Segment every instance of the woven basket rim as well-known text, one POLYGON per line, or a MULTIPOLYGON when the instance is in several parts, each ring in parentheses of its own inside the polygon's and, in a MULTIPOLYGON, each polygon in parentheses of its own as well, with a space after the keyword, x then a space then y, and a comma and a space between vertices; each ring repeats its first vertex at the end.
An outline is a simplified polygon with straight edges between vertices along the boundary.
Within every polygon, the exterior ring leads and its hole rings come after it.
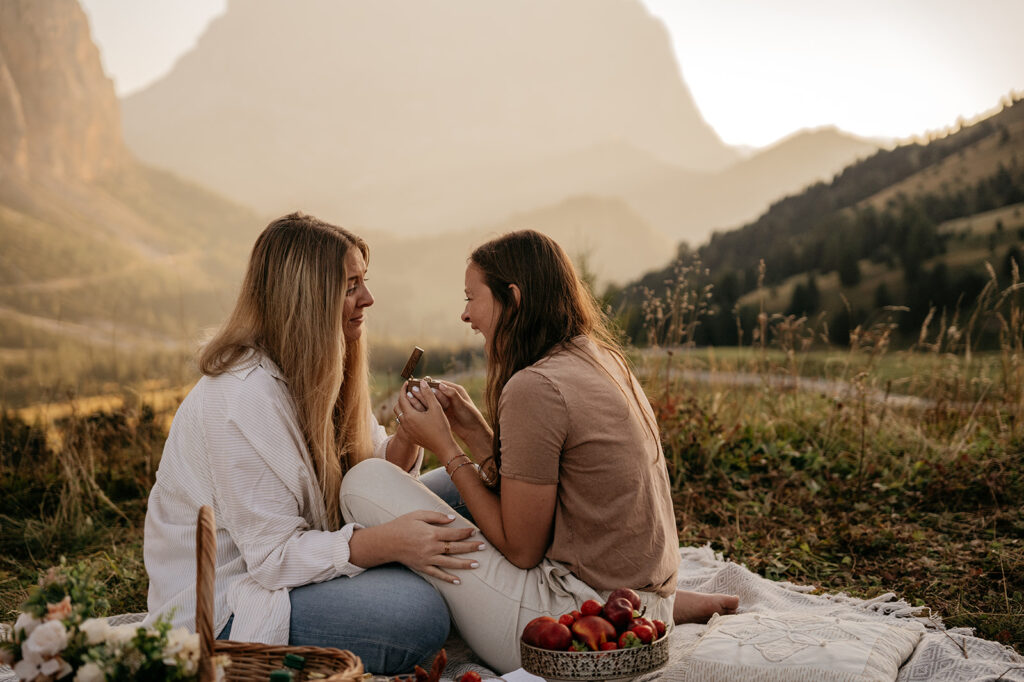
POLYGON ((270 672, 281 667, 281 661, 287 653, 296 654, 313 661, 312 668, 325 668, 323 661, 334 662, 330 667, 331 674, 345 676, 353 681, 361 679, 364 671, 360 658, 350 651, 336 648, 307 646, 275 645, 215 639, 213 633, 213 595, 216 549, 216 527, 214 513, 210 506, 205 505, 199 508, 197 519, 196 544, 197 572, 196 583, 196 630, 200 638, 200 657, 199 676, 200 682, 215 682, 213 659, 215 655, 228 654, 235 665, 229 665, 225 671, 226 680, 253 679, 252 671, 243 676, 239 668, 258 668, 258 675, 269 676, 270 672))

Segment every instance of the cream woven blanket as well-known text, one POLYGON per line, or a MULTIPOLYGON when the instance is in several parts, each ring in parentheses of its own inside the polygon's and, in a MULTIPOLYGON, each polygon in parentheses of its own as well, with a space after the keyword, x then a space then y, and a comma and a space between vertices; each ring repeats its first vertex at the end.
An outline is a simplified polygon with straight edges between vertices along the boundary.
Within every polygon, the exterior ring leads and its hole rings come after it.
MULTIPOLYGON (((812 595, 813 588, 766 580, 734 562, 725 561, 708 547, 687 547, 680 550, 679 588, 701 592, 738 594, 742 611, 767 614, 798 611, 853 620, 880 621, 923 632, 922 636, 913 652, 900 668, 896 679, 900 682, 929 681, 941 682, 1024 681, 1024 658, 1005 645, 972 636, 966 628, 945 629, 938 618, 931 617, 927 609, 912 607, 889 593, 866 601, 841 594, 812 595)), ((675 628, 670 635, 670 659, 664 668, 639 678, 638 682, 682 680, 686 678, 682 660, 704 630, 703 625, 683 625, 675 628)), ((496 678, 495 674, 480 663, 456 633, 446 643, 449 660, 443 680, 453 682, 467 671, 474 670, 485 679, 496 678)), ((131 622, 142 619, 145 614, 126 614, 111 618, 115 622, 131 622)), ((0 682, 12 682, 16 679, 10 669, 0 665, 0 682)))

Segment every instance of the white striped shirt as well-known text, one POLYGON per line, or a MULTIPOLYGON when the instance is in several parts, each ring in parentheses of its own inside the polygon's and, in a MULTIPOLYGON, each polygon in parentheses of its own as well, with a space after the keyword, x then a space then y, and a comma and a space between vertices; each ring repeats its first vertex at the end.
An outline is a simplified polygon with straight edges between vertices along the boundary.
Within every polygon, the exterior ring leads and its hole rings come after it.
MULTIPOLYGON (((289 589, 342 576, 356 576, 364 570, 349 562, 349 540, 356 525, 349 523, 337 531, 327 531, 325 508, 291 399, 281 372, 267 357, 258 354, 218 377, 203 376, 180 405, 172 424, 148 504, 145 526, 144 561, 150 579, 147 623, 173 610, 172 624, 194 629, 196 572, 195 539, 197 513, 201 505, 213 506, 217 525, 214 632, 219 632, 233 613, 231 640, 287 645, 290 619, 289 589)), ((375 457, 385 457, 389 437, 369 413, 375 457)), ((423 451, 413 470, 418 473, 423 451)))

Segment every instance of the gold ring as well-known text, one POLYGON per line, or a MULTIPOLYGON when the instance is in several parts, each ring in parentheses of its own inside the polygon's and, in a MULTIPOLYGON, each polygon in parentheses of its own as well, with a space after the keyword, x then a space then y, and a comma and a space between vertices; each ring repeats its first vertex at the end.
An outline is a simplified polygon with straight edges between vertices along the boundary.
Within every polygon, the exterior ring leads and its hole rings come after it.
POLYGON ((450 550, 450 543, 446 541, 446 542, 443 543, 443 547, 442 554, 446 554, 445 555, 449 554, 450 550))
POLYGON ((398 418, 397 415, 395 420, 398 425, 402 424, 401 423, 400 418, 398 418))
POLYGON ((400 418, 404 416, 404 412, 403 411, 399 411, 397 414, 397 418, 400 418))

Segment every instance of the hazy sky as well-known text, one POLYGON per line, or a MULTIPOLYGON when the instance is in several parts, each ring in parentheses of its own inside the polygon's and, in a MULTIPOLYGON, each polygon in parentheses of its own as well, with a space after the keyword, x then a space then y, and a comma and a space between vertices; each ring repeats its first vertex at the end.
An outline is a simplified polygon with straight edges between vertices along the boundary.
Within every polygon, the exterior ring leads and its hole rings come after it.
MULTIPOLYGON (((867 137, 904 138, 942 128, 997 106, 1000 98, 1013 90, 1024 95, 1024 0, 858 0, 641 0, 668 27, 684 78, 703 116, 727 144, 764 146, 803 128, 831 125, 867 137)), ((82 0, 107 71, 121 96, 141 88, 169 71, 177 57, 191 48, 211 18, 225 12, 227 0, 82 0)))

